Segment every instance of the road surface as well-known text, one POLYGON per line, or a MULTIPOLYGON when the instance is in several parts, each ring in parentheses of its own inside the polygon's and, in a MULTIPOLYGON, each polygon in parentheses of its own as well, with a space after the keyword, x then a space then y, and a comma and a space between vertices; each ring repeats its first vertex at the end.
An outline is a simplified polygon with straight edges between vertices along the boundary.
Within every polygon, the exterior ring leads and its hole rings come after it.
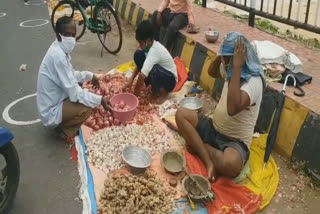
MULTIPOLYGON (((79 185, 79 178, 76 165, 70 158, 70 148, 39 123, 28 125, 16 125, 6 122, 1 116, 0 125, 9 128, 15 135, 14 143, 20 156, 21 177, 16 199, 11 214, 77 214, 82 212, 82 203, 78 197, 79 185)), ((50 23, 37 27, 21 27, 19 23, 33 19, 42 19, 49 20, 48 5, 44 4, 39 6, 25 6, 23 0, 12 0, 8 1, 0 1, 0 26, 1 30, 0 43, 0 71, 1 75, 0 82, 0 107, 1 113, 13 101, 36 92, 36 85, 39 66, 49 46, 55 38, 50 23), (20 73, 19 68, 21 64, 27 64, 27 70, 20 73), (2 13, 7 13, 4 17, 2 13)), ((134 40, 132 26, 126 26, 124 30, 125 40, 122 51, 116 56, 105 53, 103 58, 99 57, 101 48, 97 36, 87 32, 76 47, 73 56, 73 64, 76 69, 96 71, 100 70, 106 72, 122 62, 127 62, 132 56, 133 52, 137 46, 134 40)), ((12 106, 9 111, 9 116, 15 121, 31 121, 37 119, 36 102, 35 95, 12 106)), ((40 25, 42 21, 25 23, 25 25, 40 25)))

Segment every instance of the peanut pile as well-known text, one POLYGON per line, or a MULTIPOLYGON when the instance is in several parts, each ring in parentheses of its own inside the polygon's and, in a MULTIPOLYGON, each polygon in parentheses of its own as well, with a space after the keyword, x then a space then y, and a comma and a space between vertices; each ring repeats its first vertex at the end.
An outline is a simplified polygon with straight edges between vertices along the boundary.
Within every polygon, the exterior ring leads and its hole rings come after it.
POLYGON ((165 187, 161 181, 153 174, 147 171, 143 176, 137 176, 129 174, 125 175, 121 174, 108 176, 104 183, 104 189, 100 196, 100 200, 99 213, 102 214, 166 214, 175 210, 174 198, 175 190, 173 190, 169 187, 165 187))

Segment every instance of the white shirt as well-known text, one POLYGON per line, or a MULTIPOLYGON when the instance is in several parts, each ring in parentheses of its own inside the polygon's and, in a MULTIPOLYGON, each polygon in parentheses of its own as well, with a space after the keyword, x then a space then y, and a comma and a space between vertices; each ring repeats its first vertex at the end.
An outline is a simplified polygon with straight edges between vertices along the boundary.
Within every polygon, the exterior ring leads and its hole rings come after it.
POLYGON ((172 57, 166 48, 160 43, 156 41, 154 41, 146 57, 146 59, 141 70, 142 73, 147 77, 152 69, 154 65, 158 64, 159 65, 165 69, 171 72, 175 77, 175 78, 177 82, 177 75, 176 66, 172 57))
POLYGON ((63 51, 58 41, 56 39, 49 48, 40 66, 37 85, 37 106, 40 118, 44 125, 53 128, 59 125, 62 121, 62 106, 64 100, 68 99, 72 102, 78 102, 92 108, 96 107, 101 104, 101 99, 102 97, 89 92, 87 89, 82 89, 78 83, 88 81, 92 79, 93 73, 86 71, 80 72, 73 69, 71 62, 71 56, 63 51))
POLYGON ((259 112, 261 102, 263 94, 263 85, 262 81, 260 77, 251 77, 247 83, 245 83, 241 86, 241 90, 245 91, 248 95, 250 99, 250 106, 233 116, 229 116, 227 112, 227 98, 229 81, 225 81, 220 100, 213 114, 212 118, 213 124, 216 130, 221 133, 227 136, 238 139, 242 140, 249 147, 251 143, 254 130, 259 112))

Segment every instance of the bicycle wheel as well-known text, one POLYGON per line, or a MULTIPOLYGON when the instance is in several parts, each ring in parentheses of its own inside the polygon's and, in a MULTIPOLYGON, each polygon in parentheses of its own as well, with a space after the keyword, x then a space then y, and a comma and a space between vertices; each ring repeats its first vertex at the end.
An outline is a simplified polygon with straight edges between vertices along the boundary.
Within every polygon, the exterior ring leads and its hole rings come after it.
POLYGON ((94 12, 94 19, 93 19, 95 26, 98 30, 97 29, 97 34, 101 43, 103 46, 109 53, 114 54, 118 53, 120 51, 122 44, 122 35, 121 24, 119 19, 113 7, 108 3, 104 1, 99 1, 96 6, 94 12))
POLYGON ((52 26, 55 32, 56 32, 55 27, 56 22, 60 17, 67 16, 72 17, 75 22, 76 26, 76 40, 79 40, 83 35, 85 31, 86 27, 86 22, 76 3, 73 2, 68 0, 63 0, 58 3, 55 7, 52 12, 51 19, 52 26))

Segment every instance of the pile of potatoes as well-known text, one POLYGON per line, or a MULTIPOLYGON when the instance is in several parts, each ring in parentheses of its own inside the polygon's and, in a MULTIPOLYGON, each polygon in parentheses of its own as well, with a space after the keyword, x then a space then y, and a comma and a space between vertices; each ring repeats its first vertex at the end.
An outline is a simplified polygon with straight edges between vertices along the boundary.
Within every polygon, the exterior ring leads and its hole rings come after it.
POLYGON ((102 214, 166 214, 175 210, 174 197, 176 190, 166 186, 152 173, 148 171, 143 176, 137 176, 130 174, 118 174, 109 176, 105 181, 104 185, 104 189, 100 196, 100 200, 99 213, 102 214))

